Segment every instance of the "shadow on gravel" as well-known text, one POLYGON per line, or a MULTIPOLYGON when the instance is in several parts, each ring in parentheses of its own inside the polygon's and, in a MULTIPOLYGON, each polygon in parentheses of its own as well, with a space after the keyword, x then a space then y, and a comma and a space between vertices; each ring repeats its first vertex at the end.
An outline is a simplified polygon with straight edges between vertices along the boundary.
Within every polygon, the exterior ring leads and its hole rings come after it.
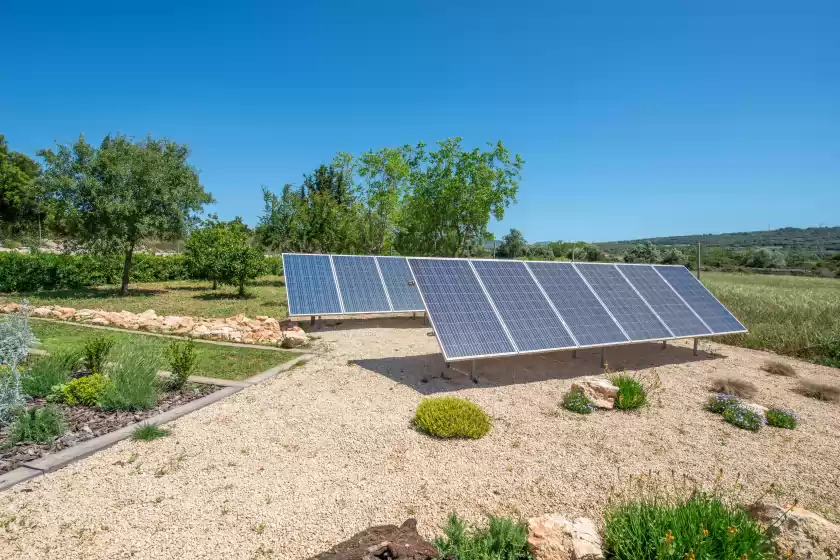
MULTIPOLYGON (((352 363, 413 388, 424 395, 453 391, 473 387, 492 387, 537 382, 553 379, 570 379, 603 373, 600 363, 600 348, 577 350, 577 358, 572 358, 572 352, 568 351, 476 360, 476 384, 469 377, 470 362, 454 362, 448 369, 440 353, 431 354, 354 360, 352 363)), ((606 350, 609 371, 631 371, 715 359, 721 356, 700 350, 695 357, 690 347, 668 345, 664 350, 658 342, 610 347, 606 350)))
POLYGON ((382 316, 368 315, 363 317, 359 316, 355 317, 351 316, 338 319, 324 318, 316 321, 313 329, 308 320, 299 321, 302 328, 310 332, 325 332, 346 330, 379 328, 388 329, 410 328, 425 329, 430 329, 429 325, 425 324, 423 317, 420 313, 414 319, 409 312, 404 316, 382 316))

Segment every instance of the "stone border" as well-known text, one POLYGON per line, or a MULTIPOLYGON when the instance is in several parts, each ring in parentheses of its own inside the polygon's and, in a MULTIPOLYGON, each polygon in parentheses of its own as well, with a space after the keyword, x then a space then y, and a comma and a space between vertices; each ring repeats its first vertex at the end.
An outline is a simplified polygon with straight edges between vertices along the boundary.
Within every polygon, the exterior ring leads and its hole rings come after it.
POLYGON ((59 469, 130 437, 138 426, 146 424, 160 425, 174 420, 237 393, 247 387, 256 385, 261 382, 293 368, 301 361, 306 362, 315 356, 306 353, 238 383, 243 386, 227 386, 213 393, 139 422, 124 427, 109 433, 77 444, 73 446, 26 463, 16 469, 0 475, 0 491, 6 490, 17 484, 59 469))

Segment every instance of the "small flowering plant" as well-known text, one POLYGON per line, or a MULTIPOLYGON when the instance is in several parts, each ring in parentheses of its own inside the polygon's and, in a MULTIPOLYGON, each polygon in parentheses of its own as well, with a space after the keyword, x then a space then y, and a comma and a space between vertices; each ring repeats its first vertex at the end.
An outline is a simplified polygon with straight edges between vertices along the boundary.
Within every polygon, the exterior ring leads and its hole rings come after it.
POLYGON ((563 398, 562 405, 567 410, 581 414, 590 414, 595 408, 594 404, 590 398, 584 393, 578 390, 573 390, 566 393, 563 398))
POLYGON ((740 402, 736 396, 723 393, 717 393, 710 397, 709 400, 705 406, 705 409, 713 413, 722 414, 729 408, 741 406, 740 402))
POLYGON ((799 420, 798 416, 791 410, 776 408, 771 408, 765 413, 767 424, 774 427, 789 429, 794 429, 797 427, 799 420))
POLYGON ((731 406, 723 411, 723 417, 725 421, 740 428, 756 432, 767 422, 761 414, 747 407, 740 405, 731 406))

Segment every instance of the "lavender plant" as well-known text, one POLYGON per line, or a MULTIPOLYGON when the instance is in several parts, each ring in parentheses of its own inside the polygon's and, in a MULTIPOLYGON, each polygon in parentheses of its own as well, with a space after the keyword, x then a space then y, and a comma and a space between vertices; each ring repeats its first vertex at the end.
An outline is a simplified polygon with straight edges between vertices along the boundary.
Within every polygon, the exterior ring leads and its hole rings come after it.
POLYGON ((38 342, 28 324, 28 305, 24 299, 19 312, 8 315, 4 321, 0 322, 0 426, 6 425, 13 420, 19 407, 24 403, 24 399, 21 388, 20 366, 27 359, 30 346, 38 342))

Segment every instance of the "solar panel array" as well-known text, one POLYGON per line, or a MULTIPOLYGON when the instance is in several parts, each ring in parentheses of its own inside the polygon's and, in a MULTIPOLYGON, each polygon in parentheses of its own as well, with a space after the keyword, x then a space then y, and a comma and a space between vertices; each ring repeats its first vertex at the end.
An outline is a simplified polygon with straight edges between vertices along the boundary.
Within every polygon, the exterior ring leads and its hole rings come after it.
POLYGON ((424 311, 423 304, 405 257, 352 256, 284 253, 282 257, 290 315, 327 315, 424 311))
POLYGON ((744 332, 745 328, 685 267, 656 265, 419 258, 409 257, 408 262, 446 361, 452 361, 521 353, 536 352, 744 332))

